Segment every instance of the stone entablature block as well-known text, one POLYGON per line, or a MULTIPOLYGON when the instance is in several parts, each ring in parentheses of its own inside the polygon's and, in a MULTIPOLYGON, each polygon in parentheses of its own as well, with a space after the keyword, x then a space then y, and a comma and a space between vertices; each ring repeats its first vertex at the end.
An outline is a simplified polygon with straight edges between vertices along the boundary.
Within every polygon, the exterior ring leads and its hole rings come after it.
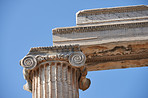
POLYGON ((87 25, 100 24, 113 23, 126 22, 124 21, 128 22, 131 21, 148 20, 148 6, 146 5, 137 5, 139 6, 134 6, 120 7, 108 8, 92 9, 79 11, 76 15, 76 23, 78 26, 81 25, 87 25))
POLYGON ((53 29, 53 44, 56 45, 67 45, 72 44, 89 45, 100 44, 105 43, 121 41, 125 41, 140 40, 147 40, 148 38, 148 21, 141 21, 139 22, 129 22, 122 24, 117 24, 99 25, 81 26, 70 27, 66 28, 59 28, 53 29))
POLYGON ((146 5, 139 5, 135 6, 122 7, 108 8, 94 9, 79 11, 77 14, 77 26, 69 27, 56 28, 52 30, 53 34, 53 45, 72 45, 76 44, 83 45, 90 45, 107 43, 112 42, 124 41, 143 40, 147 40, 148 38, 148 6, 146 5))

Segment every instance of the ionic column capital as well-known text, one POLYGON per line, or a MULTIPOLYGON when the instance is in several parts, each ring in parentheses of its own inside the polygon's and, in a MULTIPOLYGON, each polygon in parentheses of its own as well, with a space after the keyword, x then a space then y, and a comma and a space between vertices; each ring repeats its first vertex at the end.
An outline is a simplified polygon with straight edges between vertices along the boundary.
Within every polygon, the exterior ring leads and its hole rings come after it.
POLYGON ((24 68, 24 72, 23 70, 24 77, 27 81, 27 83, 25 87, 24 85, 24 89, 31 92, 32 90, 31 79, 31 75, 30 73, 34 70, 39 67, 45 62, 62 62, 67 63, 71 67, 79 70, 80 71, 79 82, 79 88, 83 90, 86 90, 90 85, 90 80, 86 78, 87 72, 85 65, 86 58, 84 54, 81 51, 79 45, 71 45, 67 46, 63 46, 45 47, 41 47, 31 48, 31 49, 27 55, 20 61, 20 65, 24 68))

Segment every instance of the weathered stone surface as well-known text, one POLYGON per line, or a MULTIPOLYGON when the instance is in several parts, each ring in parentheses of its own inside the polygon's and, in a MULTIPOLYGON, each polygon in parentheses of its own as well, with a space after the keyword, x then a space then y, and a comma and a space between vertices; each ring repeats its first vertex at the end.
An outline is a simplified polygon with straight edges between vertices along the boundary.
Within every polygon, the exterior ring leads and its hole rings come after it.
POLYGON ((112 42, 124 41, 141 40, 147 40, 148 38, 148 21, 141 21, 141 22, 118 24, 106 25, 102 25, 86 26, 82 26, 66 28, 58 28, 53 30, 53 44, 56 45, 67 45, 71 44, 88 45, 100 44, 112 42))
POLYGON ((138 41, 129 41, 119 42, 109 43, 98 45, 94 45, 82 46, 80 47, 82 52, 86 55, 86 65, 88 70, 91 71, 101 70, 118 69, 126 68, 137 67, 141 67, 148 66, 148 40, 142 40, 138 41))
POLYGON ((148 20, 148 6, 143 5, 139 5, 137 6, 130 6, 122 7, 106 8, 95 9, 85 10, 79 11, 76 15, 76 24, 79 25, 89 25, 98 24, 115 23, 119 23, 119 22, 121 23, 127 21, 125 22, 135 21, 144 20, 148 20))

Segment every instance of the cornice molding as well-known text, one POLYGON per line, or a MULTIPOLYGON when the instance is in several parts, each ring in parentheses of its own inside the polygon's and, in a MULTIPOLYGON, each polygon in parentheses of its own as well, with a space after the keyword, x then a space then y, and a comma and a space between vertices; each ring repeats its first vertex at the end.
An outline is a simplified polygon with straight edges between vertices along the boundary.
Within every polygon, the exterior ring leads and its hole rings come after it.
POLYGON ((124 22, 137 21, 137 22, 143 20, 147 20, 148 18, 148 16, 143 16, 145 17, 139 17, 125 18, 114 19, 104 20, 100 20, 96 22, 86 22, 78 23, 76 24, 80 26, 83 25, 89 25, 100 24, 105 23, 103 24, 107 23, 118 22, 124 22))
POLYGON ((133 6, 119 7, 108 8, 104 8, 94 9, 84 10, 77 12, 77 17, 88 15, 93 15, 98 14, 96 15, 101 14, 116 13, 131 12, 135 11, 148 10, 148 6, 146 5, 139 5, 137 6, 133 6))
POLYGON ((69 27, 61 28, 57 28, 52 30, 53 34, 53 35, 60 34, 70 34, 74 32, 78 33, 89 32, 99 31, 110 30, 122 29, 131 28, 146 27, 148 27, 148 21, 142 21, 138 22, 129 22, 125 23, 127 22, 120 24, 121 23, 113 24, 115 23, 110 24, 100 25, 95 25, 81 26, 69 27))

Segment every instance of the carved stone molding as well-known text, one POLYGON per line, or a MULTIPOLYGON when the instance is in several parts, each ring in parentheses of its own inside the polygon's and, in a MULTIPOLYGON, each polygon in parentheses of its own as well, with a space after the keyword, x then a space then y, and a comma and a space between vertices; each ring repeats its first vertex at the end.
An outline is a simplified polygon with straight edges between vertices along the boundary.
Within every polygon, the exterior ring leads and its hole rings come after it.
POLYGON ((148 27, 148 22, 146 19, 145 21, 135 22, 130 22, 126 23, 125 21, 125 23, 117 24, 107 24, 103 25, 102 23, 102 25, 98 24, 100 25, 95 25, 81 26, 70 27, 64 28, 57 28, 52 30, 53 34, 53 35, 60 34, 69 34, 74 32, 78 33, 89 32, 99 31, 112 30, 123 29, 127 28, 125 29, 131 28, 146 27, 148 27))

